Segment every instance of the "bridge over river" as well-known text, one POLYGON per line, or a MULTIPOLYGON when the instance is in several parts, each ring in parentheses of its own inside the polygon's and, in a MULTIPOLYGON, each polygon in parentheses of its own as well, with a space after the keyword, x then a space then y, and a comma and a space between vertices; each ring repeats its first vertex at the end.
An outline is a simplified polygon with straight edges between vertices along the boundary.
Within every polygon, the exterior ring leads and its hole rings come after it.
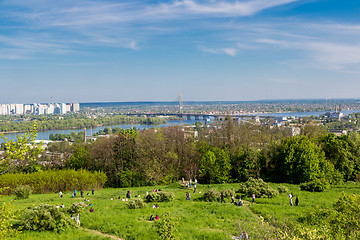
MULTIPOLYGON (((125 115, 132 116, 145 116, 149 117, 168 116, 172 116, 180 118, 185 118, 188 120, 193 120, 191 119, 199 120, 203 119, 201 120, 213 119, 216 121, 223 119, 227 117, 238 119, 255 119, 259 118, 259 116, 250 114, 214 114, 184 113, 129 113, 125 115)), ((267 116, 261 116, 264 118, 267 116)))

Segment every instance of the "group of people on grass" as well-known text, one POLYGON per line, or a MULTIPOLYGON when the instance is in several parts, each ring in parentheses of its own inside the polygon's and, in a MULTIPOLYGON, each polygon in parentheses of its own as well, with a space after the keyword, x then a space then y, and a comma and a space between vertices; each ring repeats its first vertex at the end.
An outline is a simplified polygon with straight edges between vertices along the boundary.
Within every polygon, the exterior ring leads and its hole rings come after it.
MULTIPOLYGON (((76 198, 77 196, 77 190, 75 189, 71 194, 72 196, 72 198, 76 198)), ((63 198, 63 194, 61 190, 59 192, 59 198, 63 198)), ((84 197, 84 192, 82 189, 80 192, 81 197, 84 197)), ((92 189, 92 195, 94 195, 94 191, 96 190, 92 189)), ((90 195, 90 193, 87 193, 87 195, 90 195)), ((66 193, 69 194, 70 194, 70 193, 66 193)))
MULTIPOLYGON (((293 206, 293 200, 294 196, 293 193, 290 193, 289 196, 290 202, 290 206, 293 206)), ((299 199, 296 195, 295 202, 295 206, 298 206, 299 204, 299 199)))
MULTIPOLYGON (((183 177, 182 181, 186 189, 187 188, 191 188, 192 184, 192 179, 189 179, 191 180, 185 182, 184 178, 183 177)), ((197 184, 198 182, 196 178, 194 181, 193 187, 194 189, 193 193, 196 193, 197 184)))
MULTIPOLYGON (((75 220, 77 225, 80 226, 80 217, 78 212, 75 217, 71 214, 70 218, 75 220)), ((91 203, 87 204, 85 204, 85 207, 90 206, 89 212, 94 212, 93 204, 91 203)), ((72 198, 76 198, 77 192, 76 188, 72 193, 72 198)), ((58 194, 59 194, 59 198, 62 199, 63 197, 63 192, 60 190, 58 194)), ((64 204, 60 205, 62 206, 56 205, 56 208, 65 208, 65 206, 64 204)), ((82 189, 80 192, 81 197, 83 198, 84 196, 84 192, 82 189)), ((83 200, 86 202, 90 202, 90 200, 86 198, 83 200)), ((91 192, 93 196, 95 192, 95 191, 93 188, 91 192)), ((87 195, 90 195, 90 193, 87 193, 87 195)), ((69 194, 71 193, 66 193, 69 194)))

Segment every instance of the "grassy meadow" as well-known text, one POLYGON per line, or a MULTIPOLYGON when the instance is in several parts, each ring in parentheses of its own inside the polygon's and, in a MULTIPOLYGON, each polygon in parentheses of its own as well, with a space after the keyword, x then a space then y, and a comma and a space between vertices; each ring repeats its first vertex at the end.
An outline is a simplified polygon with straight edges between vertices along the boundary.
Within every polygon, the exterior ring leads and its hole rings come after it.
MULTIPOLYGON (((175 200, 171 202, 159 202, 159 209, 152 209, 153 203, 149 203, 142 209, 128 209, 125 202, 118 199, 124 197, 129 189, 133 199, 137 193, 143 198, 146 192, 151 192, 155 187, 121 188, 116 189, 110 188, 96 191, 94 196, 85 194, 83 199, 78 192, 78 198, 71 198, 71 194, 65 193, 63 199, 59 198, 58 193, 48 194, 31 194, 29 199, 19 200, 14 200, 14 196, 0 196, 0 202, 13 202, 15 210, 23 210, 41 203, 57 205, 65 204, 65 211, 72 203, 83 201, 87 197, 93 205, 95 212, 88 212, 89 206, 80 216, 82 229, 70 229, 60 233, 23 231, 16 239, 109 239, 111 238, 86 230, 91 229, 123 239, 159 239, 154 226, 154 222, 149 221, 149 216, 158 214, 161 220, 165 213, 170 212, 171 216, 177 219, 179 224, 177 228, 181 239, 228 239, 239 234, 238 225, 244 223, 249 224, 255 222, 261 216, 266 219, 270 217, 287 221, 296 222, 298 217, 316 206, 327 207, 331 208, 343 192, 347 194, 360 194, 360 184, 350 183, 334 186, 330 190, 320 193, 315 193, 300 191, 299 185, 281 184, 289 188, 289 192, 283 193, 273 199, 265 199, 257 198, 255 203, 251 203, 251 198, 243 198, 245 206, 241 207, 230 204, 230 198, 226 199, 226 203, 202 201, 200 192, 202 193, 211 188, 215 188, 219 191, 226 189, 233 189, 238 190, 239 184, 228 184, 206 185, 198 184, 197 193, 193 194, 193 189, 185 189, 178 184, 174 184, 167 186, 155 186, 165 192, 174 192, 175 200), (290 207, 288 195, 290 192, 299 197, 299 207, 290 207), (185 200, 186 192, 191 192, 191 201, 185 200), (111 200, 112 196, 116 198, 111 200)), ((273 188, 277 188, 278 184, 270 184, 273 188)), ((252 230, 249 230, 250 238, 252 230)))

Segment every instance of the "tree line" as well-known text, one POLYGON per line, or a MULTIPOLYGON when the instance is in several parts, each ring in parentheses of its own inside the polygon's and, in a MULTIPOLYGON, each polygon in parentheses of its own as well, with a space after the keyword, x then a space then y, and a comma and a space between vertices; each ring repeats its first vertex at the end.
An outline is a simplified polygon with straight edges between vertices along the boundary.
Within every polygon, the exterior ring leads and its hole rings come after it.
POLYGON ((85 169, 92 171, 104 171, 108 178, 108 186, 115 187, 126 187, 148 185, 167 184, 183 179, 192 179, 196 178, 203 183, 225 183, 246 181, 249 177, 261 178, 267 181, 292 183, 297 184, 315 181, 330 184, 346 181, 353 181, 358 179, 360 166, 360 135, 356 132, 352 132, 348 135, 338 136, 331 133, 327 133, 323 127, 315 125, 307 125, 303 127, 300 135, 292 137, 288 128, 272 128, 247 122, 239 124, 229 119, 212 127, 197 127, 197 137, 192 129, 187 130, 178 126, 137 131, 133 129, 120 131, 107 138, 102 138, 90 144, 77 144, 70 146, 66 143, 56 144, 49 146, 49 151, 56 154, 42 157, 47 161, 52 161, 52 168, 62 168, 85 169))
POLYGON ((28 131, 32 126, 35 121, 37 124, 38 130, 43 131, 43 130, 66 129, 81 129, 85 127, 89 128, 92 127, 105 126, 119 124, 159 124, 166 123, 166 119, 155 117, 144 117, 120 115, 99 115, 89 116, 85 114, 69 114, 67 115, 59 115, 25 116, 27 115, 21 116, 17 119, 11 116, 0 116, 0 132, 20 131, 18 132, 28 131))

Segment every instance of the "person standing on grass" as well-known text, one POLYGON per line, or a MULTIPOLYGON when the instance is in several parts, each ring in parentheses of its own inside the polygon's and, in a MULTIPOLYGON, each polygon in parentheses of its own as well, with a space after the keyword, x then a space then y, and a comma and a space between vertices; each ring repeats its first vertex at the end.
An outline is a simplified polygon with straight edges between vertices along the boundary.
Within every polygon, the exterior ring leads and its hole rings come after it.
POLYGON ((243 206, 242 205, 241 195, 239 198, 239 202, 238 203, 239 207, 243 206))
POLYGON ((224 202, 225 204, 224 195, 221 191, 221 203, 224 202))
POLYGON ((59 198, 62 198, 63 196, 61 189, 59 193, 59 198))
POLYGON ((81 191, 81 196, 83 199, 83 193, 84 193, 82 189, 81 191))
POLYGON ((94 195, 94 189, 92 189, 92 195, 94 195))
POLYGON ((78 212, 75 218, 76 223, 80 228, 80 221, 79 214, 78 212))
POLYGON ((293 193, 291 193, 289 194, 290 202, 290 206, 293 206, 293 193))
POLYGON ((254 204, 255 201, 255 194, 253 193, 252 196, 252 200, 254 204))
POLYGON ((189 188, 191 188, 191 186, 192 180, 190 178, 189 183, 189 188))
POLYGON ((194 188, 194 192, 192 193, 196 193, 196 187, 197 187, 195 183, 194 188))
POLYGON ((298 206, 299 202, 298 196, 297 198, 296 196, 295 202, 295 206, 298 206))
POLYGON ((234 203, 235 202, 235 198, 233 194, 231 198, 231 203, 234 203))
POLYGON ((77 190, 75 188, 74 192, 74 196, 76 199, 77 190))

